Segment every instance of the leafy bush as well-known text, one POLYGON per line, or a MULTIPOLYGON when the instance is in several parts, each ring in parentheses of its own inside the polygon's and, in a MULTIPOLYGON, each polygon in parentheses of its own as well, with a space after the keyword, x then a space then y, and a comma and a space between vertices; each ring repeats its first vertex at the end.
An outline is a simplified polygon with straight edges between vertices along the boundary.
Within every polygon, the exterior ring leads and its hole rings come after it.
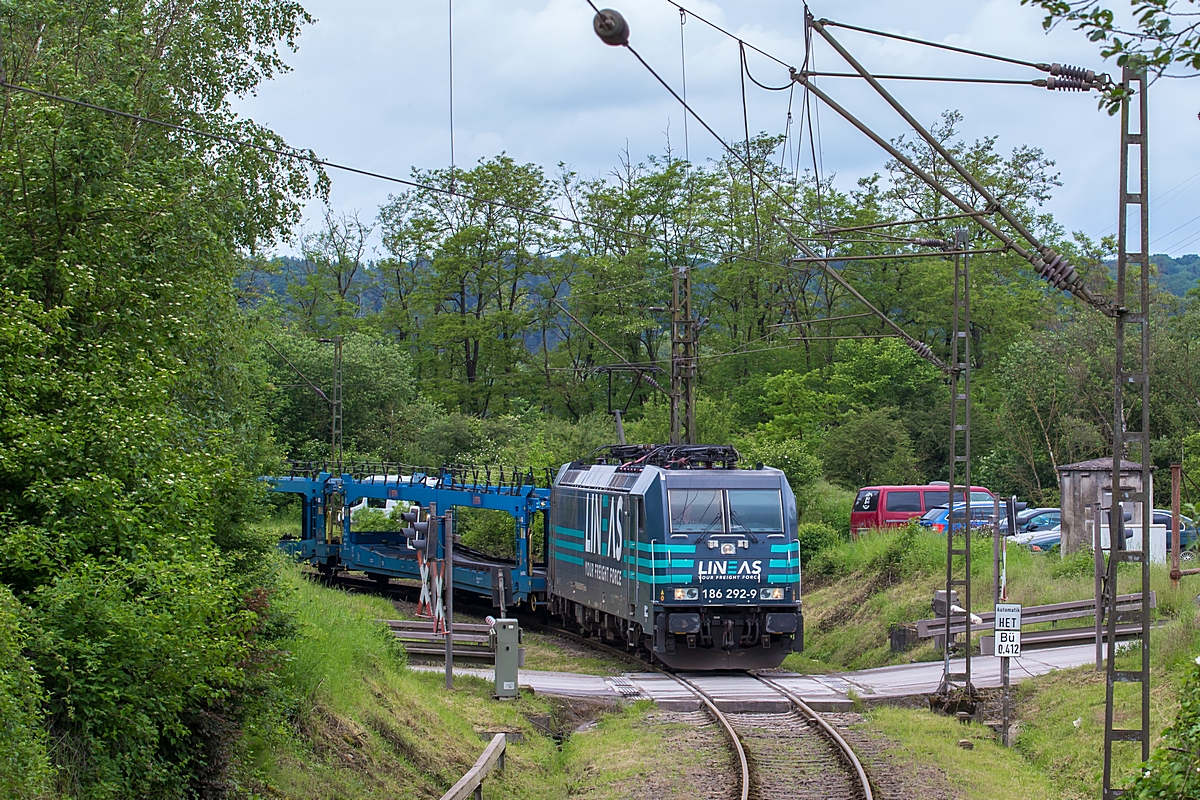
POLYGON ((800 510, 800 519, 805 522, 822 522, 827 524, 845 538, 850 532, 850 519, 855 493, 829 483, 823 479, 820 479, 802 495, 804 501, 800 510))
POLYGON ((820 552, 839 543, 843 538, 831 527, 823 523, 803 523, 798 526, 798 536, 801 564, 805 564, 811 558, 820 552))
POLYGON ((403 526, 398 513, 400 506, 396 506, 396 511, 390 514, 381 509, 367 507, 360 509, 353 514, 351 521, 352 529, 358 531, 399 531, 403 526))
POLYGON ((6 586, 0 585, 0 796, 17 800, 42 796, 51 775, 43 727, 43 707, 44 695, 38 676, 22 653, 28 633, 21 628, 20 606, 6 586))
POLYGON ((799 439, 769 439, 759 433, 738 441, 737 446, 742 457, 741 466, 751 467, 758 463, 779 469, 784 472, 801 508, 804 508, 821 474, 821 465, 819 460, 806 449, 799 439))
POLYGON ((1200 800, 1200 656, 1189 671, 1186 683, 1180 694, 1180 709, 1174 724, 1165 730, 1160 744, 1139 772, 1126 796, 1139 800, 1200 800))
POLYGON ((820 452, 827 477, 833 482, 850 489, 877 484, 896 484, 915 483, 921 480, 909 435, 897 417, 895 409, 884 408, 870 411, 850 412, 839 426, 826 432, 820 452))
POLYGON ((505 512, 492 510, 460 508, 457 513, 456 524, 463 545, 483 552, 496 557, 509 558, 515 556, 515 524, 512 516, 505 512))

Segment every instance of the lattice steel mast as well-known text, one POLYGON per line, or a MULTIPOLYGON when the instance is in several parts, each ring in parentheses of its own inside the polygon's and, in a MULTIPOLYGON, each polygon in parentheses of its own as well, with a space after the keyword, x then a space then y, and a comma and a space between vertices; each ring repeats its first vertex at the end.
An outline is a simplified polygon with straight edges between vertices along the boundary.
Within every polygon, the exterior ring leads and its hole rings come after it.
POLYGON ((1150 332, 1148 151, 1147 74, 1123 68, 1122 85, 1133 93, 1134 105, 1127 94, 1121 105, 1121 140, 1116 301, 1112 490, 1109 530, 1109 551, 1104 589, 1107 645, 1104 762, 1102 800, 1120 797, 1125 790, 1112 787, 1113 744, 1117 742, 1141 742, 1141 761, 1150 758, 1150 602, 1149 542, 1153 507, 1150 443, 1150 332), (1140 565, 1141 599, 1140 611, 1140 670, 1119 670, 1116 663, 1118 568, 1123 561, 1140 565), (1139 728, 1114 728, 1118 684, 1139 683, 1139 728), (1123 502, 1141 503, 1141 549, 1125 550, 1123 502), (1141 489, 1120 484, 1122 463, 1128 445, 1136 445, 1141 466, 1141 489), (1138 429, 1127 430, 1127 401, 1141 402, 1138 429), (1137 209, 1137 250, 1130 250, 1129 217, 1137 209), (1126 326, 1134 327, 1137 345, 1126 350, 1126 326), (1131 163, 1137 164, 1138 182, 1136 192, 1129 189, 1131 163), (1126 385, 1136 389, 1126 394, 1126 385))
MULTIPOLYGON (((970 311, 969 256, 957 251, 954 255, 952 305, 952 334, 948 369, 950 392, 950 452, 948 481, 949 487, 946 539, 947 547, 945 599, 946 603, 945 645, 943 651, 943 678, 938 693, 948 697, 955 691, 965 692, 969 700, 976 694, 971 680, 971 536, 970 407, 970 311), (963 672, 952 672, 951 658, 954 653, 953 621, 960 616, 964 621, 963 672), (962 588, 962 613, 955 613, 951 600, 956 590, 962 588), (963 505, 961 516, 956 513, 956 497, 961 497, 963 505), (961 578, 956 569, 956 557, 961 558, 961 578), (962 484, 956 481, 961 469, 962 484), (961 535, 961 547, 955 546, 961 535)), ((964 229, 957 229, 954 238, 955 251, 967 250, 969 233, 964 229)))

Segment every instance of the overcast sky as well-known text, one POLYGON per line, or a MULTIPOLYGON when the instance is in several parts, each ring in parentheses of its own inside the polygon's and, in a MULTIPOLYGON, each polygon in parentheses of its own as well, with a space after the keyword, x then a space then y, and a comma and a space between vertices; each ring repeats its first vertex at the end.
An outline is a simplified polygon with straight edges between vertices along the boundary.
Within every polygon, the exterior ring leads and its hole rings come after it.
MULTIPOLYGON (((636 161, 664 150, 668 134, 677 153, 683 146, 683 110, 628 51, 603 45, 591 31, 592 10, 584 0, 454 0, 454 131, 456 163, 464 167, 503 151, 520 161, 540 164, 553 174, 560 162, 584 176, 603 176, 614 168, 626 146, 636 161)), ((310 0, 305 5, 318 22, 306 28, 289 60, 295 69, 235 105, 239 112, 281 133, 292 146, 312 148, 323 158, 406 178, 412 167, 439 168, 450 163, 447 0, 310 0)), ((966 139, 995 135, 1002 153, 1024 143, 1041 148, 1056 164, 1063 184, 1047 207, 1066 228, 1098 236, 1116 231, 1119 120, 1097 110, 1095 97, 1024 87, 889 83, 890 90, 926 125, 946 109, 960 109, 966 139)), ((1080 65, 1120 75, 1082 34, 1065 28, 1044 34, 1040 13, 1013 0, 827 0, 810 6, 816 16, 1034 61, 1080 65)), ((1150 89, 1151 252, 1175 255, 1200 251, 1200 80, 1161 80, 1150 89)), ((690 18, 684 28, 688 100, 703 118, 726 138, 742 137, 742 113, 737 42, 690 18)), ((683 5, 793 66, 803 61, 803 9, 799 3, 776 0, 689 0, 683 5)), ((833 34, 872 71, 1028 79, 1043 76, 1031 69, 958 55, 837 29, 833 34)), ((681 80, 680 14, 665 0, 619 0, 632 31, 631 44, 677 89, 681 80)), ((881 170, 886 156, 827 109, 820 109, 821 163, 847 189, 857 177, 881 170)), ((828 78, 820 85, 888 138, 905 132, 904 122, 857 80, 828 78)), ((333 171, 332 206, 371 218, 398 186, 333 171)), ((786 121, 788 93, 747 89, 751 130, 781 133, 786 121)), ((719 145, 692 120, 687 133, 693 162, 716 156, 719 145)), ((750 70, 765 84, 786 85, 786 69, 752 52, 750 70)), ((836 53, 822 43, 813 49, 816 69, 846 71, 836 53)), ((309 208, 309 226, 321 209, 309 208)))

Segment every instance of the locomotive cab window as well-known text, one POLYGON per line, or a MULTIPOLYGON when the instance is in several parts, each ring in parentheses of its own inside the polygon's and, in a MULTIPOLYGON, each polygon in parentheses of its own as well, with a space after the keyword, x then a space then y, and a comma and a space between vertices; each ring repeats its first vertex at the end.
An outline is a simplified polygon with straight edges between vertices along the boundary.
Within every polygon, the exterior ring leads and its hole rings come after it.
POLYGON ((668 491, 669 499, 672 535, 702 534, 706 533, 721 534, 725 531, 724 516, 724 504, 721 490, 693 489, 672 489, 668 491))
POLYGON ((731 533, 780 533, 784 530, 782 508, 781 494, 778 490, 738 489, 729 489, 728 494, 730 529, 731 533))

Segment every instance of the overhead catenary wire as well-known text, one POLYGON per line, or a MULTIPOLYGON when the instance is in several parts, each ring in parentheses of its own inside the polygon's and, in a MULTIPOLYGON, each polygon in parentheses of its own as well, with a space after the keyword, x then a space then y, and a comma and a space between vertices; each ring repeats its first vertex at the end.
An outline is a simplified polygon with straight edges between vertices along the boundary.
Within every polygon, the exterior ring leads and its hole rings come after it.
MULTIPOLYGON (((948 369, 946 363, 935 356, 929 346, 911 336, 886 315, 871 304, 841 276, 829 266, 826 259, 816 261, 828 275, 832 277, 889 326, 893 327, 912 349, 942 370, 948 369)), ((653 68, 627 41, 621 43, 665 89, 683 105, 697 120, 733 157, 742 162, 748 171, 754 173, 753 164, 746 160, 679 96, 678 92, 664 79, 653 68)), ((802 215, 789 198, 783 195, 778 188, 767 182, 768 188, 782 200, 785 206, 802 219, 802 215)), ((815 252, 802 242, 793 239, 793 244, 814 258, 819 258, 815 252)), ((791 239, 793 233, 776 220, 791 239)), ((588 4, 600 15, 593 0, 587 0, 588 4)), ((811 52, 811 48, 806 47, 806 56, 811 52)), ((812 129, 810 125, 810 139, 812 129)))
MULTIPOLYGON (((686 13, 697 20, 732 39, 742 41, 739 37, 722 27, 699 15, 674 0, 666 0, 669 4, 686 13)), ((791 66, 786 62, 771 54, 747 42, 746 46, 763 56, 791 70, 791 66)), ((598 12, 599 10, 591 0, 588 0, 593 10, 598 12)))
MULTIPOLYGON (((1036 86, 1044 85, 1044 80, 1039 84, 1039 79, 1012 79, 990 78, 943 76, 901 75, 889 74, 873 74, 873 77, 880 80, 894 80, 928 82, 942 82, 980 84, 1036 86)), ((814 77, 847 78, 855 78, 862 79, 860 75, 853 73, 818 71, 806 71, 807 75, 814 77)))
POLYGON ((945 44, 863 27, 821 18, 820 24, 903 41, 933 48, 946 50, 1002 62, 1043 70, 1048 64, 1028 61, 945 44))

